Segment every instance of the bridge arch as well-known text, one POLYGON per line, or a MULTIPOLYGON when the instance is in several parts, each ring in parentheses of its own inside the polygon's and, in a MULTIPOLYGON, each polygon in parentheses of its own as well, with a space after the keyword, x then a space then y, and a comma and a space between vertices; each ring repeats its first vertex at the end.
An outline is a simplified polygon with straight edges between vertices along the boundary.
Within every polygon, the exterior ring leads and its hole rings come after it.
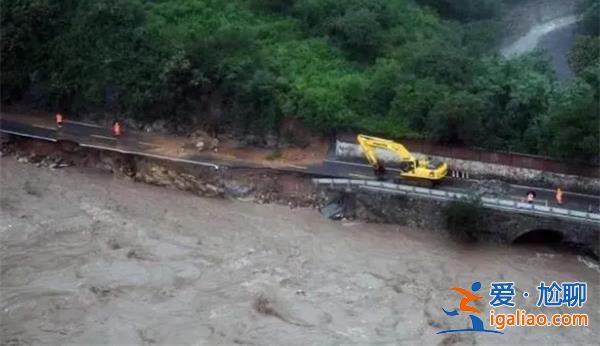
POLYGON ((514 237, 510 244, 517 245, 524 245, 533 244, 537 245, 544 244, 559 244, 565 240, 565 235, 563 232, 553 229, 540 228, 536 228, 525 231, 514 237))

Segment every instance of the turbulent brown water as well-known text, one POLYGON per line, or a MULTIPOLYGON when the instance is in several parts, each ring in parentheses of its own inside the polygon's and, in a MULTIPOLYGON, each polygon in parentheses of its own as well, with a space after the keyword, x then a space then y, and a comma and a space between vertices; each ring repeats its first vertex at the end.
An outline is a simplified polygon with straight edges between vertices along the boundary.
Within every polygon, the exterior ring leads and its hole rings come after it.
MULTIPOLYGON (((135 183, 92 172, 81 172, 76 169, 46 170, 5 158, 0 161, 1 340, 3 344, 237 344, 262 345, 363 344, 557 344, 597 344, 599 272, 595 264, 576 256, 537 249, 458 245, 437 234, 394 226, 324 220, 316 211, 217 199, 198 198, 190 194, 135 183), (466 317, 446 317, 441 308, 457 308, 459 297, 447 289, 454 286, 467 287, 478 279, 487 288, 492 280, 515 281, 519 295, 514 299, 518 307, 533 311, 535 302, 521 297, 523 291, 535 292, 538 281, 588 281, 588 300, 581 312, 589 312, 591 327, 537 328, 507 328, 504 335, 466 333, 435 335, 440 329, 468 327, 466 317)), ((474 304, 486 312, 489 298, 483 289, 484 303, 474 304)), ((545 312, 570 312, 566 307, 545 312)))

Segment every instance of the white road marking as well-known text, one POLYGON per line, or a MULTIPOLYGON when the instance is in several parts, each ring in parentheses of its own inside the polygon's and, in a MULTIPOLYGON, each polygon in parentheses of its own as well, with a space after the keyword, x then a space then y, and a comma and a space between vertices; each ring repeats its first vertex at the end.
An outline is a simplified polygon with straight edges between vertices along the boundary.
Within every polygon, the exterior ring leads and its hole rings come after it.
POLYGON ((366 175, 351 173, 348 174, 348 175, 353 177, 366 178, 374 178, 366 175))
POLYGON ((91 123, 88 123, 76 121, 71 120, 67 120, 63 122, 66 123, 70 123, 85 126, 100 128, 106 128, 103 126, 91 123))
POLYGON ((111 137, 99 135, 97 135, 93 134, 89 136, 93 137, 98 138, 111 140, 116 141, 117 139, 113 137, 111 137))
POLYGON ((21 136, 38 139, 47 141, 56 142, 57 142, 57 140, 53 138, 47 137, 38 136, 30 134, 23 133, 15 131, 1 129, 0 132, 7 133, 15 135, 21 136))
POLYGON ((308 168, 304 166, 300 166, 291 164, 287 164, 284 166, 289 167, 290 167, 298 169, 306 170, 308 168))
POLYGON ((56 127, 54 126, 50 126, 39 124, 33 124, 32 126, 39 128, 49 129, 52 130, 56 130, 56 127))

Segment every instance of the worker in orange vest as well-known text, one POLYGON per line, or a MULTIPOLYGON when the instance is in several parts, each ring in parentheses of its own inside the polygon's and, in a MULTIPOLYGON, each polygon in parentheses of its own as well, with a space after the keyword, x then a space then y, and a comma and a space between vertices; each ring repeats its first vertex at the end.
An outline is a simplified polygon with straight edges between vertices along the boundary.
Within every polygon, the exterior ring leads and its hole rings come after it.
POLYGON ((113 125, 113 134, 116 138, 117 137, 121 136, 122 132, 120 123, 117 121, 115 121, 113 125))
POLYGON ((559 186, 556 191, 556 200, 559 205, 562 205, 563 201, 562 199, 563 193, 559 186))
POLYGON ((63 122, 63 118, 62 114, 58 113, 56 113, 55 118, 57 127, 60 128, 62 127, 63 122))

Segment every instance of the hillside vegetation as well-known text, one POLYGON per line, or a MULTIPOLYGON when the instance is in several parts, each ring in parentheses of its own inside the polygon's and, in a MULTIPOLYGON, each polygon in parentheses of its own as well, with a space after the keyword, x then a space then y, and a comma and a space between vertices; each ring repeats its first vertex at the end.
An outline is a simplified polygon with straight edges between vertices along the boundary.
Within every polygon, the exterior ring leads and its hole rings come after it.
POLYGON ((557 84, 547 60, 538 53, 506 61, 494 53, 498 37, 498 19, 506 4, 499 0, 225 0, 92 0, 70 1, 46 0, 6 0, 2 2, 2 101, 7 103, 23 101, 50 110, 60 109, 73 113, 105 112, 152 121, 159 118, 185 123, 195 118, 210 126, 261 134, 277 132, 284 117, 298 118, 307 126, 326 133, 346 128, 394 138, 410 136, 486 148, 519 151, 587 161, 599 157, 598 86, 597 22, 592 17, 597 14, 598 0, 590 0, 582 10, 587 15, 581 30, 583 34, 571 57, 580 79, 566 86, 557 84))

